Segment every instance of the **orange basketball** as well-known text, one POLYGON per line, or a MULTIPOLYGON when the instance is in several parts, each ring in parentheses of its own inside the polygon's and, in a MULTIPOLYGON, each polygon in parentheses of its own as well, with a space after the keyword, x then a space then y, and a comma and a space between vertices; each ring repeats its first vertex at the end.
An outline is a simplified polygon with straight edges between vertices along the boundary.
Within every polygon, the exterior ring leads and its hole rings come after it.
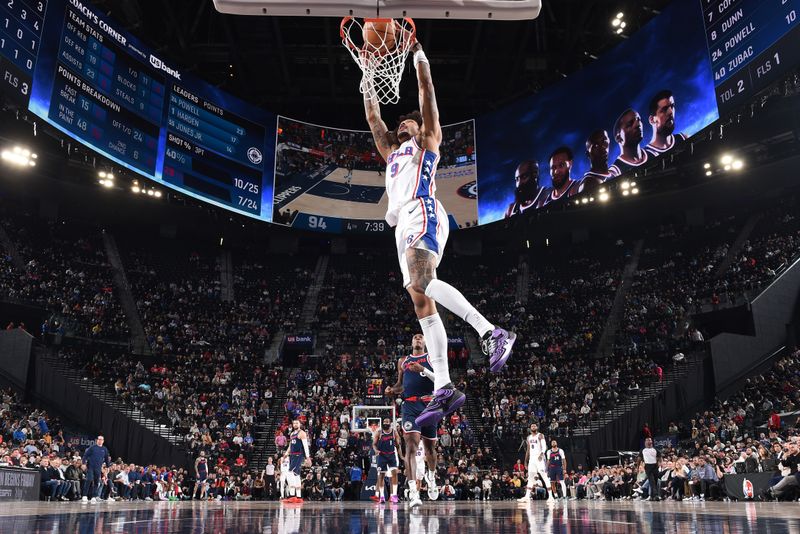
POLYGON ((365 21, 363 32, 364 44, 365 51, 374 52, 385 52, 393 50, 396 44, 396 25, 394 19, 379 20, 377 19, 365 21))

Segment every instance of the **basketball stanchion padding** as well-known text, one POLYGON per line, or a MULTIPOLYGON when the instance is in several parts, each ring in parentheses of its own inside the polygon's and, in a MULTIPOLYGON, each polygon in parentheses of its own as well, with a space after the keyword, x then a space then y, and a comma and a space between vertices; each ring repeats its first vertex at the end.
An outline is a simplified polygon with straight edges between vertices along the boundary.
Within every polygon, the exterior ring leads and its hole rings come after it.
POLYGON ((363 73, 359 89, 362 94, 383 104, 393 104, 399 102, 399 89, 406 59, 416 39, 416 29, 412 18, 394 19, 359 19, 349 16, 342 19, 340 26, 340 34, 343 44, 363 73))

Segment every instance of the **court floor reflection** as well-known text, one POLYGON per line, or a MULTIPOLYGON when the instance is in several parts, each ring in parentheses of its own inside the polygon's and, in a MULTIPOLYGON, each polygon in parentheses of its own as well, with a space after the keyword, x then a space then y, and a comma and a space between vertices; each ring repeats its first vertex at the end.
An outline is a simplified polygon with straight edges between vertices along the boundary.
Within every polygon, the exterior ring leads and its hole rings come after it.
POLYGON ((380 505, 361 503, 309 503, 302 505, 282 505, 278 503, 124 503, 91 505, 70 503, 21 503, 0 505, 0 532, 31 533, 79 533, 84 534, 128 532, 193 533, 209 532, 235 534, 249 532, 280 534, 340 533, 349 534, 455 534, 612 533, 629 534, 691 533, 695 532, 729 534, 756 532, 763 534, 781 533, 800 534, 800 507, 795 503, 595 503, 579 501, 550 504, 535 502, 528 505, 513 502, 428 504, 417 511, 409 511, 405 505, 380 505))

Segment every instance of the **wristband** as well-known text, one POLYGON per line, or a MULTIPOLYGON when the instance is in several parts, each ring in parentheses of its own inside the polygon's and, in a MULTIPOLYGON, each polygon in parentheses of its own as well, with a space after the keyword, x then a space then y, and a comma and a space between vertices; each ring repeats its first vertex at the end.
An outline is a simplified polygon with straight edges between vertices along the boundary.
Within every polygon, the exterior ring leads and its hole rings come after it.
POLYGON ((428 59, 425 54, 423 50, 418 50, 418 51, 414 53, 414 65, 416 69, 420 63, 426 63, 430 65, 428 59))

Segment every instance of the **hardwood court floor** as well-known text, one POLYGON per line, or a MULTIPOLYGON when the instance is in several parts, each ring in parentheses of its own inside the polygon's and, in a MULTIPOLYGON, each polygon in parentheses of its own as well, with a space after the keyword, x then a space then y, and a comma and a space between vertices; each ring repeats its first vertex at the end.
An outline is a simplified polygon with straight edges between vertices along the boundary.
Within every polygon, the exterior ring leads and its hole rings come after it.
MULTIPOLYGON (((345 199, 349 190, 345 183, 346 169, 340 168, 335 170, 319 182, 330 182, 329 187, 337 187, 333 192, 340 191, 343 198, 336 198, 336 194, 326 197, 314 195, 314 187, 279 209, 282 212, 288 210, 320 216, 344 218, 383 220, 389 200, 384 193, 378 203, 368 203, 345 199)), ((468 222, 472 225, 477 221, 478 215, 477 199, 464 197, 458 191, 476 181, 476 165, 467 165, 462 167, 441 168, 437 172, 437 191, 436 196, 442 203, 448 213, 454 217, 460 226, 468 222)), ((353 174, 352 185, 385 188, 385 177, 376 172, 355 170, 353 174)))
POLYGON ((325 533, 358 534, 376 533, 387 534, 458 534, 621 533, 640 534, 683 533, 710 533, 733 534, 754 532, 763 534, 800 533, 800 504, 796 503, 606 502, 572 501, 549 504, 539 501, 523 504, 503 500, 499 502, 470 502, 428 503, 411 512, 404 503, 381 505, 360 502, 287 504, 272 502, 186 502, 182 503, 152 502, 82 504, 78 503, 16 503, 0 504, 0 531, 24 534, 41 533, 104 533, 108 532, 159 533, 229 533, 310 534, 325 533))

